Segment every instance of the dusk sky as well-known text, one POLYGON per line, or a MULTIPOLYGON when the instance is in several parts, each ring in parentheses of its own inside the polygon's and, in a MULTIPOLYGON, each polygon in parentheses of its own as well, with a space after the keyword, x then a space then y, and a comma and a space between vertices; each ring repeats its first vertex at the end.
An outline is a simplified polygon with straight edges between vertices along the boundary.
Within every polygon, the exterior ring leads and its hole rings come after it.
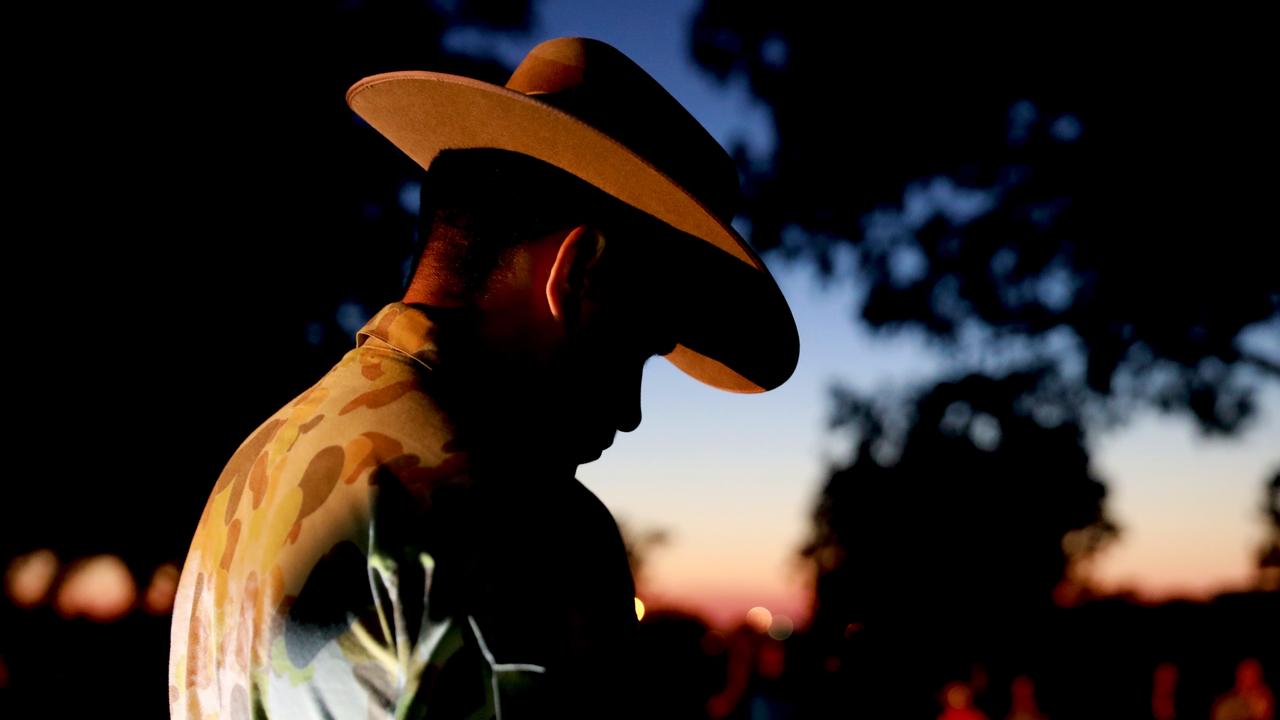
MULTIPOLYGON (((577 476, 603 500, 627 531, 668 530, 670 542, 653 550, 638 582, 640 596, 650 608, 671 605, 696 610, 715 624, 737 623, 753 605, 805 622, 809 600, 808 576, 791 561, 804 541, 829 462, 843 461, 849 451, 849 439, 827 432, 828 386, 836 381, 865 391, 902 387, 968 361, 975 353, 939 353, 914 334, 874 337, 856 320, 860 290, 848 280, 823 288, 811 266, 765 257, 797 317, 801 346, 799 365, 790 380, 778 389, 759 395, 734 395, 699 383, 659 357, 646 365, 641 426, 632 433, 620 435, 599 461, 580 467, 577 476)), ((1144 412, 1119 431, 1090 437, 1093 470, 1108 486, 1108 513, 1121 527, 1121 539, 1100 557, 1095 573, 1104 589, 1131 588, 1148 597, 1194 596, 1243 586, 1252 580, 1256 549, 1264 536, 1262 485, 1280 462, 1280 390, 1273 382, 1260 394, 1258 419, 1230 440, 1202 440, 1189 419, 1144 412)), ((575 34, 604 40, 627 54, 665 87, 727 148, 734 137, 746 137, 755 157, 765 159, 773 141, 769 115, 740 84, 725 89, 691 63, 688 34, 694 0, 625 4, 546 0, 535 3, 536 25, 527 37, 455 31, 445 38, 450 49, 491 50, 513 68, 538 41, 575 34)), ((943 208, 960 196, 949 183, 924 183, 904 197, 905 214, 943 208)), ((1274 322, 1248 333, 1247 343, 1273 357, 1280 357, 1280 325, 1274 322)))

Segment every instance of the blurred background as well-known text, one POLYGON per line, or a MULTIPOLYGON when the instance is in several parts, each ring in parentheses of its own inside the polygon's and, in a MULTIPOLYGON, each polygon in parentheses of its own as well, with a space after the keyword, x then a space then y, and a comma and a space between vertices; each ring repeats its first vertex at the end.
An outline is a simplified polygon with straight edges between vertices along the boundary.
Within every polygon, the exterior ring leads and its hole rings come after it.
POLYGON ((15 18, 11 29, 33 39, 10 72, 11 282, 15 380, 14 471, 0 498, 0 713, 78 716, 119 707, 138 717, 166 717, 165 673, 174 585, 203 504, 226 460, 254 427, 331 367, 354 343, 354 331, 398 293, 408 267, 422 170, 347 108, 343 93, 357 78, 389 70, 428 68, 503 84, 528 49, 552 36, 594 36, 624 51, 672 93, 738 161, 746 201, 733 224, 764 257, 791 304, 801 333, 801 361, 789 383, 765 395, 734 395, 706 387, 657 358, 646 365, 643 424, 577 475, 615 514, 631 549, 643 638, 645 708, 669 718, 1273 718, 1280 668, 1280 272, 1272 209, 1275 193, 1274 57, 1258 19, 1090 16, 1064 6, 1046 13, 941 16, 917 7, 890 15, 814 3, 508 1, 344 2, 292 6, 256 4, 104 5, 15 18))

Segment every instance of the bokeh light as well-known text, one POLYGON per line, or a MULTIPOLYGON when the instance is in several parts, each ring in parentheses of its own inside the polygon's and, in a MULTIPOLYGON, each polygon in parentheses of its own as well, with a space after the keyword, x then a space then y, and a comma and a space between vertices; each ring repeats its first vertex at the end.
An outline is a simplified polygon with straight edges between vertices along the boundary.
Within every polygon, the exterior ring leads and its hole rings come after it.
POLYGON ((775 615, 768 629, 768 633, 774 640, 785 640, 790 637, 794 630, 794 623, 787 615, 775 615))
POLYGON ((113 621, 131 610, 137 595, 135 583, 125 563, 118 556, 103 554, 79 560, 70 567, 57 592, 55 606, 59 614, 66 618, 82 616, 100 622, 113 621))
POLYGON ((145 592, 143 606, 146 611, 157 615, 169 613, 172 609, 179 579, 179 569, 172 563, 166 563, 157 567, 145 592))
POLYGON ((10 563, 5 574, 5 589, 7 595, 15 606, 26 608, 33 607, 45 601, 59 568, 59 562, 55 554, 49 549, 41 549, 16 557, 10 563))
POLYGON ((761 633, 768 631, 772 624, 773 616, 769 610, 763 607, 757 606, 749 610, 746 615, 746 623, 754 630, 761 633))

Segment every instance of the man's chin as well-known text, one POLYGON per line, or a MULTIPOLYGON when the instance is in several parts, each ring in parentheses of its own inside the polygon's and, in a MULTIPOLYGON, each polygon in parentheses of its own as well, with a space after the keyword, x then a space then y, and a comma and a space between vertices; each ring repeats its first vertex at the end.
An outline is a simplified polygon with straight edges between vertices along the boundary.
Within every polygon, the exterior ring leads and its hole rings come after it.
POLYGON ((579 457, 578 464, 586 464, 594 461, 600 458, 605 448, 596 446, 595 448, 585 450, 579 457))

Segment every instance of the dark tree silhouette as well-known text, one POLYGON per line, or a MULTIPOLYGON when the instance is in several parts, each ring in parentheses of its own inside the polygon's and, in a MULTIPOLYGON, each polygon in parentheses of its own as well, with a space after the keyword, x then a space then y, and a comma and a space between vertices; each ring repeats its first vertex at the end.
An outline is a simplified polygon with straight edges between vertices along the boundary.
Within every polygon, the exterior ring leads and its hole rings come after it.
MULTIPOLYGON (((837 422, 857 433, 859 449, 848 467, 834 469, 821 498, 813 541, 806 550, 817 572, 814 642, 834 653, 818 671, 839 667, 833 693, 815 699, 814 715, 830 716, 824 701, 874 716, 923 717, 936 714, 935 693, 945 680, 968 677, 969 662, 1031 658, 1026 644, 1088 620, 1045 620, 1056 590, 1070 589, 1080 562, 1116 532, 1102 511, 1103 489, 1089 472, 1084 433, 1108 429, 1142 405, 1191 415, 1204 433, 1236 433, 1254 416, 1256 389, 1280 377, 1280 358, 1257 338, 1280 325, 1280 275, 1273 270, 1268 175, 1275 162, 1264 23, 1234 16, 1228 28, 1201 14, 1187 21, 1085 14, 1073 9, 962 19, 914 6, 899 14, 810 3, 756 4, 703 0, 689 38, 694 59, 721 82, 742 77, 773 118, 776 145, 760 158, 741 140, 733 145, 745 189, 740 214, 756 250, 811 261, 824 281, 839 271, 839 256, 849 250, 861 297, 856 318, 876 330, 917 329, 946 353, 958 378, 911 397, 874 403, 836 388, 837 422)), ((1061 677, 1078 677, 1067 658, 1109 671, 1115 663, 1084 646, 1059 654, 1061 677)), ((1100 671, 1089 682, 1114 683, 1119 674, 1100 671)), ((1063 688, 1056 707, 1074 707, 1063 688)))
POLYGON ((1259 555, 1259 585, 1262 590, 1280 591, 1280 469, 1278 469, 1265 488, 1265 511, 1269 525, 1269 536, 1264 543, 1259 555))
POLYGON ((1090 468, 1082 430, 1050 367, 994 378, 973 374, 923 390, 908 409, 851 394, 841 399, 833 422, 856 432, 859 441, 851 463, 832 472, 816 514, 816 532, 804 552, 817 564, 816 607, 811 630, 830 644, 825 651, 839 657, 856 637, 868 663, 844 678, 856 691, 843 699, 886 704, 892 697, 928 699, 944 680, 966 672, 970 663, 1017 655, 1043 621, 1068 564, 1086 558, 1116 533, 1103 511, 1104 488, 1090 468))
POLYGON ((1278 469, 1267 486, 1267 499, 1266 508, 1273 531, 1280 532, 1280 471, 1278 469))
POLYGON ((958 342, 971 326, 992 341, 1033 342, 1039 356, 1059 360, 1111 421, 1139 402, 1191 413, 1206 432, 1234 431, 1254 411, 1253 389, 1262 377, 1280 379, 1280 359, 1239 341, 1243 329, 1280 316, 1280 274, 1275 273, 1269 199, 1275 160, 1265 24, 1240 17, 1227 29, 1202 16, 1165 25, 1067 10, 963 22, 918 9, 896 17, 811 3, 758 4, 705 0, 695 18, 691 42, 695 60, 722 81, 741 73, 773 115, 777 145, 768 158, 751 158, 738 146, 750 240, 757 249, 813 257, 824 278, 835 270, 834 249, 853 247, 867 291, 860 318, 873 327, 915 326, 944 342, 958 342), (1071 350, 1050 349, 1051 334, 1071 350))

